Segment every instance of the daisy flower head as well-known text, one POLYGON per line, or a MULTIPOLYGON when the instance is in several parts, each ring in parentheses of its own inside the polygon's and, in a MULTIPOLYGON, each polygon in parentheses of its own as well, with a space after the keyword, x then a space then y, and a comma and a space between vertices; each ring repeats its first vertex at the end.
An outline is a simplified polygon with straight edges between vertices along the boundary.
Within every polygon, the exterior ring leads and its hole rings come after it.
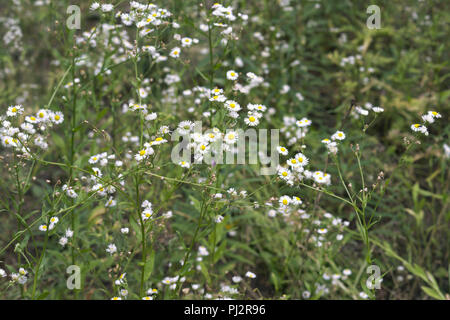
POLYGON ((295 158, 291 158, 286 161, 287 165, 291 167, 295 167, 300 166, 300 162, 295 158))
POLYGON ((116 206, 116 200, 112 197, 111 196, 105 204, 105 207, 112 207, 116 206))
POLYGON ((298 127, 302 127, 301 128, 310 126, 312 124, 311 120, 310 120, 306 118, 302 118, 302 119, 297 121, 296 124, 298 127))
POLYGON ((14 105, 16 106, 12 106, 8 107, 8 109, 6 113, 8 117, 14 117, 23 113, 24 110, 22 106, 20 105, 14 105))
POLYGON ((234 131, 229 131, 224 137, 225 143, 228 144, 235 144, 238 138, 238 134, 234 131))
POLYGON ((278 146, 277 149, 277 151, 281 154, 286 156, 287 154, 288 156, 288 149, 282 146, 278 146))
POLYGON ((154 140, 150 142, 150 146, 163 144, 167 142, 167 140, 161 137, 156 137, 155 140, 154 140))
POLYGON ((292 200, 289 196, 285 195, 281 197, 280 196, 279 203, 281 207, 285 207, 289 205, 290 204, 292 200))
POLYGON ((25 121, 31 124, 34 124, 39 122, 38 118, 34 116, 26 116, 25 119, 25 121))
POLYGON ((217 88, 217 87, 215 88, 211 90, 210 89, 210 93, 211 97, 213 95, 219 95, 223 93, 223 89, 217 88))
POLYGON ((184 37, 180 40, 181 42, 182 47, 189 47, 191 46, 193 41, 192 40, 192 39, 188 37, 184 37))
POLYGON ((346 137, 345 133, 341 131, 338 131, 332 135, 331 138, 333 140, 344 140, 346 137))
POLYGON ((254 110, 261 112, 265 112, 267 109, 268 108, 264 105, 260 104, 256 104, 254 107, 254 110))
POLYGON ((376 106, 377 107, 373 107, 372 110, 372 111, 376 113, 380 113, 384 112, 384 109, 380 107, 376 106))
POLYGON ((136 161, 140 162, 141 161, 147 159, 150 155, 154 154, 154 149, 149 146, 147 147, 144 146, 144 148, 138 151, 138 152, 135 156, 136 161))
POLYGON ((313 173, 313 178, 316 183, 329 185, 331 182, 331 176, 328 174, 321 171, 317 171, 313 173))
POLYGON ((44 109, 42 109, 37 112, 36 117, 37 118, 39 122, 44 122, 48 120, 49 114, 48 110, 44 109))
POLYGON ((39 228, 40 231, 46 232, 48 229, 47 225, 43 224, 44 225, 40 225, 39 228))
POLYGON ((241 110, 241 108, 239 104, 235 101, 231 100, 227 100, 225 103, 225 107, 230 111, 237 112, 241 110))
POLYGON ((174 58, 178 58, 180 55, 180 51, 181 51, 179 47, 176 47, 172 49, 169 55, 170 57, 174 58))
POLYGON ((90 164, 94 164, 98 162, 100 158, 100 156, 98 155, 94 155, 90 157, 88 161, 90 164))
POLYGON ((216 94, 212 96, 209 100, 209 101, 216 102, 224 102, 226 101, 226 97, 224 95, 220 94, 216 94))
POLYGON ((64 247, 68 242, 68 241, 67 237, 61 237, 59 241, 58 242, 60 245, 64 247))
POLYGON ((74 191, 72 187, 68 186, 66 185, 68 184, 64 184, 62 188, 63 191, 65 191, 67 196, 71 198, 73 198, 73 199, 78 197, 78 194, 74 191))
POLYGON ((110 253, 111 255, 117 252, 117 248, 115 244, 109 244, 106 250, 106 252, 110 253))
POLYGON ((233 81, 238 79, 238 73, 233 70, 229 70, 228 72, 227 70, 226 76, 228 80, 232 80, 233 81))
POLYGON ((291 171, 290 170, 286 168, 280 167, 278 170, 278 175, 281 179, 286 180, 287 180, 291 179, 292 175, 291 171))
POLYGON ((153 209, 151 207, 147 207, 147 208, 143 210, 142 214, 141 214, 143 221, 145 221, 151 218, 153 214, 153 209))
POLYGON ((52 112, 50 116, 51 121, 56 124, 61 124, 64 120, 64 116, 62 112, 58 111, 54 112, 52 112))
POLYGON ((188 120, 180 122, 177 129, 178 131, 181 135, 185 135, 189 133, 194 127, 194 123, 188 120))
POLYGON ((415 132, 419 132, 427 136, 429 134, 426 126, 419 124, 414 124, 412 125, 411 126, 411 130, 415 132))
POLYGON ((259 123, 259 118, 257 114, 255 114, 251 113, 248 117, 244 119, 244 122, 249 126, 257 126, 259 123))
POLYGON ((50 230, 54 228, 55 225, 59 222, 59 218, 55 216, 54 216, 50 218, 50 226, 49 228, 50 230))
POLYGON ((291 200, 292 200, 292 204, 297 205, 301 205, 303 203, 300 197, 294 196, 293 196, 291 200))
POLYGON ((148 96, 148 94, 147 90, 143 88, 139 88, 138 92, 140 97, 144 99, 148 96))
POLYGON ((427 113, 431 115, 435 118, 441 118, 442 116, 441 114, 435 111, 430 111, 427 113))
POLYGON ((190 163, 186 161, 180 161, 179 164, 182 168, 190 168, 190 163))
POLYGON ((309 160, 306 156, 301 153, 299 153, 295 155, 295 159, 296 159, 300 166, 306 166, 308 164, 309 160))
POLYGON ((443 117, 438 112, 434 111, 428 111, 428 113, 422 116, 423 121, 426 122, 430 123, 434 123, 435 119, 443 117))
POLYGON ((16 140, 9 136, 3 136, 2 135, 1 140, 3 147, 15 147, 18 145, 15 142, 15 141, 16 140))
POLYGON ((256 274, 250 271, 247 271, 245 275, 247 277, 252 279, 256 278, 256 274))

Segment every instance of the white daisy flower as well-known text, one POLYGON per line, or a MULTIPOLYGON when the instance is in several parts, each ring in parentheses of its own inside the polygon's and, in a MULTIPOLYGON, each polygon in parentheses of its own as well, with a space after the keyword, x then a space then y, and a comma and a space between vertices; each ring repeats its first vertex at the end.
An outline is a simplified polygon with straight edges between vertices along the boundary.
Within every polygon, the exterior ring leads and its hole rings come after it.
POLYGON ((332 135, 331 138, 333 140, 344 140, 346 137, 345 133, 341 131, 338 131, 332 135))
POLYGON ((174 58, 178 58, 180 55, 180 51, 181 51, 179 47, 176 47, 172 49, 169 55, 170 57, 174 58))
POLYGON ((110 253, 111 255, 117 252, 117 248, 115 244, 109 244, 106 250, 106 252, 110 253))
POLYGON ((237 80, 239 76, 238 77, 238 73, 233 70, 229 70, 228 72, 227 70, 226 76, 228 80, 237 80))

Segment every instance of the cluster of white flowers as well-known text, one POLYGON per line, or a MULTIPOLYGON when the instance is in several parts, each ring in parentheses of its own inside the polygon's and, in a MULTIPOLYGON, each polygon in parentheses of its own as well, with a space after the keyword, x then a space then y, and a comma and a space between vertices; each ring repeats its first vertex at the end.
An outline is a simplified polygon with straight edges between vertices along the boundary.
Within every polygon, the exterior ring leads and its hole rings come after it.
POLYGON ((0 137, 1 145, 6 148, 13 148, 16 152, 21 153, 26 157, 30 157, 30 149, 33 145, 44 150, 48 148, 48 143, 44 135, 49 127, 50 128, 57 124, 61 124, 64 120, 63 112, 45 109, 41 109, 34 115, 22 117, 25 109, 20 105, 17 105, 8 107, 5 116, 0 116, 0 137))
POLYGON ((51 217, 49 221, 50 222, 49 225, 45 224, 40 225, 39 228, 40 231, 47 232, 49 230, 55 229, 54 228, 59 221, 59 218, 55 216, 53 217, 51 217))
POLYGON ((18 19, 6 17, 0 17, 0 23, 6 28, 6 32, 3 35, 3 40, 5 47, 10 47, 14 51, 23 51, 22 41, 23 35, 22 30, 20 27, 20 22, 18 19))
POLYGON ((384 112, 384 109, 378 106, 373 106, 372 103, 368 102, 366 103, 365 103, 364 107, 359 106, 355 106, 354 110, 352 110, 352 116, 356 119, 357 119, 361 116, 367 116, 369 115, 369 111, 371 111, 376 114, 378 114, 384 112))
MULTIPOLYGON (((201 163, 206 155, 210 155, 214 152, 215 153, 226 151, 233 151, 232 147, 238 139, 238 133, 234 130, 227 130, 226 133, 222 133, 218 128, 213 128, 203 133, 197 131, 193 122, 186 120, 181 122, 180 122, 176 130, 177 133, 183 136, 186 136, 189 140, 186 147, 191 149, 193 151, 194 159, 194 163, 201 163)), ((191 159, 184 159, 178 163, 181 167, 189 168, 191 159)))
POLYGON ((68 243, 68 239, 72 238, 74 233, 69 227, 65 232, 64 236, 61 237, 59 241, 59 244, 63 247, 68 243))
POLYGON ((143 210, 141 214, 142 220, 145 221, 151 218, 153 214, 152 203, 147 200, 144 200, 141 206, 142 206, 143 210))
POLYGON ((429 111, 428 113, 422 116, 422 121, 423 119, 424 124, 418 124, 420 123, 412 124, 411 126, 411 130, 415 132, 419 132, 427 136, 429 135, 429 134, 428 130, 424 123, 429 123, 431 124, 435 122, 435 119, 438 119, 442 117, 441 114, 435 111, 429 111))
POLYGON ((288 141, 286 145, 291 146, 302 140, 308 132, 308 128, 312 123, 310 119, 304 118, 298 120, 294 117, 284 116, 283 119, 283 126, 280 130, 284 137, 288 141))
POLYGON ((11 279, 11 282, 15 283, 16 282, 22 285, 24 285, 27 281, 28 279, 27 274, 28 276, 28 271, 25 269, 21 267, 20 269, 19 267, 19 272, 17 273, 13 273, 10 275, 11 279))

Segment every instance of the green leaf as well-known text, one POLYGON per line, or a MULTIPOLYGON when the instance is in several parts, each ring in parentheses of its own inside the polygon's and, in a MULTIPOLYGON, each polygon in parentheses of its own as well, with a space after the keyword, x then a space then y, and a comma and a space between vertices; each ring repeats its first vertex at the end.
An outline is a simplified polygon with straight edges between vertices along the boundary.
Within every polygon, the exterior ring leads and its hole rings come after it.
POLYGON ((155 257, 155 251, 153 250, 151 250, 151 252, 149 256, 147 258, 144 270, 144 281, 147 281, 148 279, 151 275, 154 269, 155 257))
POLYGON ((440 295, 441 294, 437 292, 433 289, 429 287, 423 286, 421 287, 424 292, 431 297, 436 299, 439 300, 445 300, 445 297, 440 295))

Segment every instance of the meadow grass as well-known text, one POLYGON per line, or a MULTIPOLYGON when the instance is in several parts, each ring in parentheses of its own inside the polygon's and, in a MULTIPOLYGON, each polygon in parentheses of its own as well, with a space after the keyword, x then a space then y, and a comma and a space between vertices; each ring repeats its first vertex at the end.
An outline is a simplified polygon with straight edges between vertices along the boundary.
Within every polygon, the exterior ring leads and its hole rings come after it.
POLYGON ((450 299, 449 256, 449 124, 449 35, 450 3, 446 1, 379 1, 381 28, 368 28, 368 1, 236 0, 217 3, 210 1, 52 1, 10 0, 0 3, 0 298, 5 299, 402 299, 450 299), (248 129, 268 129, 279 134, 279 141, 267 140, 280 164, 271 175, 260 174, 267 164, 248 162, 253 155, 262 160, 261 151, 248 142, 242 152, 238 147, 248 129), (217 154, 216 147, 245 156, 245 163, 207 162, 209 155, 217 154), (174 160, 174 148, 189 134, 190 157, 174 160), (70 5, 78 5, 79 11, 66 11, 70 5), (195 121, 200 121, 201 133, 196 133, 195 121))

